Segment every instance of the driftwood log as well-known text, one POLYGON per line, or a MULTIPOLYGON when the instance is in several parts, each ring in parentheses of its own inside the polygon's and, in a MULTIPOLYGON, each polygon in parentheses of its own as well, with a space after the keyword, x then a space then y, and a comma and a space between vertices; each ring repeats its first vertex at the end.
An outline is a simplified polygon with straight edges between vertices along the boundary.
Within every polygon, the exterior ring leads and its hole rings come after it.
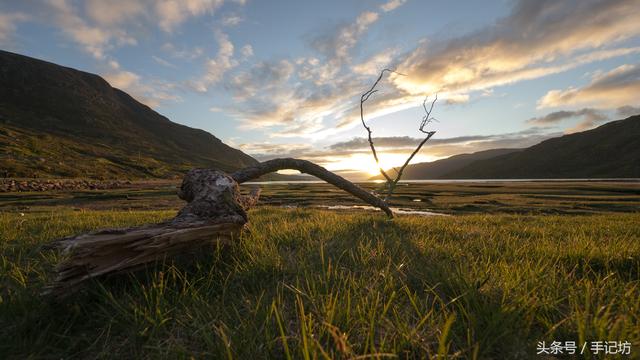
POLYGON ((309 161, 289 158, 266 161, 231 174, 209 169, 194 169, 188 172, 184 178, 178 193, 179 197, 188 202, 174 218, 165 222, 124 229, 107 229, 56 240, 49 247, 61 249, 65 259, 55 268, 54 281, 46 287, 44 293, 60 297, 70 293, 88 280, 104 275, 135 270, 147 264, 173 256, 195 251, 213 243, 231 241, 248 221, 247 210, 257 202, 259 197, 259 189, 255 187, 249 195, 241 195, 238 184, 258 178, 263 175, 283 169, 292 169, 315 176, 350 193, 375 207, 382 209, 390 218, 394 216, 386 202, 355 184, 309 161))

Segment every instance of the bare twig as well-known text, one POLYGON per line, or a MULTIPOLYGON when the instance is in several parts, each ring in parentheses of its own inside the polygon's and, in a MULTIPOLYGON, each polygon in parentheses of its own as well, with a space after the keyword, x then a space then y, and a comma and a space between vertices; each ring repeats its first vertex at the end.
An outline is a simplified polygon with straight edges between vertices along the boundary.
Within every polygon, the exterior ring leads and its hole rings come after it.
POLYGON ((379 159, 373 141, 372 136, 372 132, 371 128, 367 125, 364 119, 364 104, 369 98, 372 95, 378 91, 376 88, 379 83, 384 75, 385 72, 395 73, 401 75, 405 75, 396 72, 396 71, 386 68, 381 71, 379 76, 372 86, 369 90, 362 94, 360 102, 360 113, 361 121, 368 134, 368 141, 373 155, 380 172, 389 183, 393 180, 391 178, 380 165, 379 159))
POLYGON ((437 94, 427 109, 428 95, 424 100, 422 105, 425 112, 418 130, 427 136, 422 140, 400 168, 393 167, 396 173, 395 178, 392 178, 380 165, 378 154, 374 145, 371 128, 366 123, 364 119, 364 104, 372 95, 378 91, 376 88, 386 72, 395 73, 401 75, 405 75, 386 68, 381 71, 379 76, 369 90, 362 94, 360 102, 360 108, 361 122, 367 132, 369 145, 377 165, 381 174, 386 180, 387 194, 384 200, 386 202, 393 192, 397 184, 402 177, 404 171, 414 157, 424 145, 435 133, 435 131, 428 131, 424 128, 432 122, 438 120, 431 116, 434 106, 438 98, 437 94))

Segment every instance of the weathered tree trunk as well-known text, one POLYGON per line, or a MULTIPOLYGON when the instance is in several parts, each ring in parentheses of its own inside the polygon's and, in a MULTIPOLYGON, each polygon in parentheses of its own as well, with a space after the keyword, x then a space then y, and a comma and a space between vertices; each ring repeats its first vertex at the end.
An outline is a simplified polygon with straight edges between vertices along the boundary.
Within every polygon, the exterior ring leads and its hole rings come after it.
POLYGON ((351 182, 309 161, 288 158, 271 160, 238 171, 230 175, 215 170, 203 169, 194 169, 187 173, 177 195, 188 203, 173 219, 162 223, 122 229, 108 229, 61 239, 54 242, 49 246, 61 249, 66 258, 56 268, 54 282, 45 288, 45 293, 63 297, 89 279, 108 274, 129 271, 171 256, 189 252, 211 243, 228 241, 238 234, 248 220, 246 210, 257 202, 260 190, 255 188, 249 196, 240 195, 238 184, 254 179, 271 172, 284 169, 293 169, 316 176, 348 192, 374 206, 382 209, 391 218, 393 214, 385 202, 351 182))

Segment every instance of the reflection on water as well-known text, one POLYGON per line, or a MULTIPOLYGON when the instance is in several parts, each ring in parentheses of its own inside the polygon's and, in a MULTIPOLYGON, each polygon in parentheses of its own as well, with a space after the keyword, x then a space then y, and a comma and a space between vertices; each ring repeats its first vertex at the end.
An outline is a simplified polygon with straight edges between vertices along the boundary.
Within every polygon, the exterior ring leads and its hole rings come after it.
MULTIPOLYGON (((376 211, 380 211, 381 209, 372 206, 358 205, 353 205, 349 206, 345 205, 314 205, 310 207, 322 208, 332 210, 355 210, 353 209, 361 210, 365 210, 369 211, 371 210, 376 211)), ((404 208, 399 208, 391 207, 391 210, 396 214, 418 215, 421 216, 451 216, 447 214, 433 212, 429 211, 404 208)))

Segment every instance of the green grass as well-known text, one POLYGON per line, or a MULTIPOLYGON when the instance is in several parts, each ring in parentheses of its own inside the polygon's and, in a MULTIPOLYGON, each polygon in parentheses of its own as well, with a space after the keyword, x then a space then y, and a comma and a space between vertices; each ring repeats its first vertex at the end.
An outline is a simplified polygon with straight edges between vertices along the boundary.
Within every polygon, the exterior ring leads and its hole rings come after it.
POLYGON ((0 358, 276 358, 305 359, 375 357, 421 358, 442 355, 465 358, 535 358, 537 341, 630 340, 633 357, 640 355, 640 214, 566 215, 465 215, 446 217, 400 217, 390 222, 378 214, 283 209, 264 207, 250 212, 251 223, 239 239, 228 247, 217 247, 193 261, 165 262, 133 275, 116 276, 91 283, 86 289, 57 304, 38 295, 59 255, 52 251, 40 251, 37 246, 55 238, 104 227, 129 226, 173 217, 173 211, 67 211, 28 213, 0 213, 0 358))

